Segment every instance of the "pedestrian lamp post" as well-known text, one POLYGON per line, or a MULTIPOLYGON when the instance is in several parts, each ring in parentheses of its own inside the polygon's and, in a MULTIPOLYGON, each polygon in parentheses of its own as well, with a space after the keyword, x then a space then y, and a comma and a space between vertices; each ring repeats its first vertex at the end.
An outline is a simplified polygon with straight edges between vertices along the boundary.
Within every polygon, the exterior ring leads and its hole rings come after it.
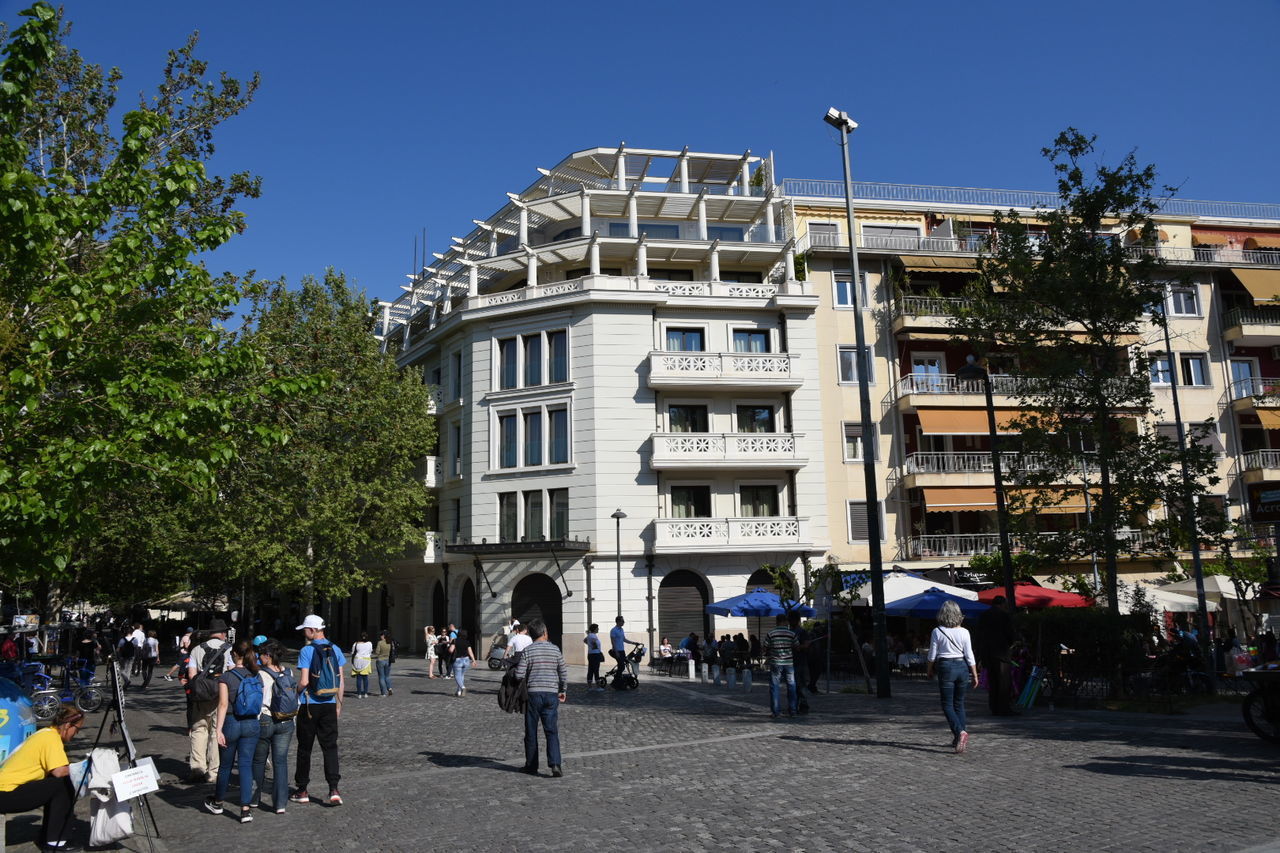
POLYGON ((993 475, 1003 579, 1008 608, 1012 611, 1016 610, 1016 594, 1001 460, 998 442, 998 435, 991 379, 987 369, 977 364, 974 355, 969 355, 966 359, 967 364, 956 371, 956 380, 964 382, 981 381, 984 389, 993 475))
POLYGON ((622 576, 620 550, 620 530, 621 522, 628 515, 619 508, 610 516, 615 520, 616 528, 616 533, 615 544, 617 599, 617 615, 622 615, 622 576))
POLYGON ((872 362, 866 344, 862 318, 863 300, 856 236, 857 232, 848 144, 850 135, 858 126, 847 113, 831 107, 823 120, 840 132, 849 240, 850 287, 854 321, 856 350, 855 359, 860 408, 869 556, 869 572, 871 584, 873 629, 875 641, 875 667, 878 698, 888 698, 892 694, 890 688, 881 540, 881 529, 874 447, 877 434, 872 416, 869 385, 869 374, 872 362))

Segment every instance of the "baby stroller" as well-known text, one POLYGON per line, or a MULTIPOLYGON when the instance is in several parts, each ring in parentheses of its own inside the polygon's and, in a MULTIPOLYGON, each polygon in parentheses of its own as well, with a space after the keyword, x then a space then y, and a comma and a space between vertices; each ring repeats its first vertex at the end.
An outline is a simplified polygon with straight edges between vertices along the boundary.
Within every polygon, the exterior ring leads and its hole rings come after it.
POLYGON ((506 668, 506 662, 505 660, 509 638, 505 633, 498 633, 493 636, 486 660, 491 670, 500 670, 506 668))
POLYGON ((626 667, 622 668, 617 664, 599 680, 602 686, 612 680, 613 688, 619 690, 633 690, 638 688, 638 681, 639 665, 643 662, 646 652, 646 647, 641 644, 633 644, 636 646, 626 656, 626 667))

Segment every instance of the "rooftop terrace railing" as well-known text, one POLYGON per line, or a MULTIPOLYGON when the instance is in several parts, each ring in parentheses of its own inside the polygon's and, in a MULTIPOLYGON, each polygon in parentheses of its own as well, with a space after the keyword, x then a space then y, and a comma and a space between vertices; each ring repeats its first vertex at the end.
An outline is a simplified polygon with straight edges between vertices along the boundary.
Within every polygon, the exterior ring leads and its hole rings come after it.
MULTIPOLYGON (((1057 207, 1061 199, 1054 192, 899 184, 876 182, 853 182, 854 199, 980 206, 991 209, 1057 207)), ((1280 204, 1212 201, 1171 198, 1160 203, 1160 211, 1166 214, 1241 219, 1280 220, 1280 204)), ((822 179, 784 179, 782 183, 784 194, 795 197, 844 198, 843 181, 822 179)))
POLYGON ((1237 307, 1224 312, 1223 328, 1228 329, 1238 326, 1253 326, 1280 325, 1280 308, 1274 307, 1237 307))

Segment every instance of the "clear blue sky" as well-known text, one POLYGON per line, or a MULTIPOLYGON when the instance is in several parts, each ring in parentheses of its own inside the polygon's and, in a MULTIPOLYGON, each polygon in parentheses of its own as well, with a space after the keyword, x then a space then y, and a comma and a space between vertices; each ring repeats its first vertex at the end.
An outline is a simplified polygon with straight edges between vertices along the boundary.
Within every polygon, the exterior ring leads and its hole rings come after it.
MULTIPOLYGON (((246 206, 250 229, 211 257, 211 267, 297 279, 330 266, 343 270, 372 296, 394 297, 412 265, 414 237, 425 227, 434 252, 500 207, 506 191, 518 191, 572 150, 627 142, 633 146, 775 154, 781 177, 838 178, 840 167, 834 133, 820 119, 829 105, 846 109, 862 125, 854 139, 854 177, 867 181, 1050 190, 1053 177, 1038 151, 1068 124, 1099 135, 1104 158, 1112 163, 1132 147, 1186 198, 1280 203, 1280 170, 1277 166, 1280 4, 1273 0, 1041 3, 925 1, 912 3, 824 2, 453 3, 394 0, 374 4, 284 0, 65 0, 75 44, 89 59, 124 70, 123 101, 155 85, 167 51, 197 28, 210 68, 244 76, 260 70, 264 83, 255 105, 220 131, 216 170, 250 169, 264 177, 263 198, 246 206)), ((0 0, 0 18, 12 25, 28 1, 0 0)))

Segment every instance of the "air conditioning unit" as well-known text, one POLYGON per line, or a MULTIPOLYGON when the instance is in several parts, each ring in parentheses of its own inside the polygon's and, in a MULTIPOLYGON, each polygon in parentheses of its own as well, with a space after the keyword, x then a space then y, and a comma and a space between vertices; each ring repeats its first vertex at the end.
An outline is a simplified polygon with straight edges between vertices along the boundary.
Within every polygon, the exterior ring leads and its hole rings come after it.
POLYGON ((1272 359, 1280 360, 1280 346, 1272 346, 1270 349, 1272 359))

